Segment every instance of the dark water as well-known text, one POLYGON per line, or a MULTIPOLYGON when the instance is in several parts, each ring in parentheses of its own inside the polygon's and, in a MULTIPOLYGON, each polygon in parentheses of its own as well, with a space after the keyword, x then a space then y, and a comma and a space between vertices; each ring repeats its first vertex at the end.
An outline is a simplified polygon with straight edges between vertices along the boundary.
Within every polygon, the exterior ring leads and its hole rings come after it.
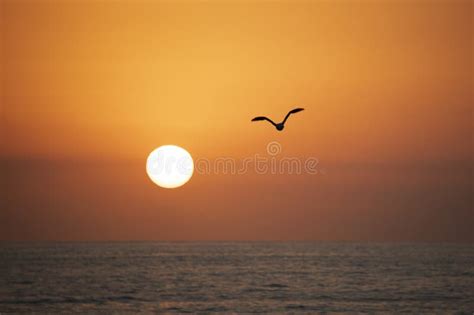
POLYGON ((435 313, 456 312, 472 314, 474 310, 474 246, 446 244, 372 244, 308 242, 207 242, 185 243, 142 242, 112 243, 0 243, 0 313, 9 312, 129 312, 256 312, 390 312, 435 313))

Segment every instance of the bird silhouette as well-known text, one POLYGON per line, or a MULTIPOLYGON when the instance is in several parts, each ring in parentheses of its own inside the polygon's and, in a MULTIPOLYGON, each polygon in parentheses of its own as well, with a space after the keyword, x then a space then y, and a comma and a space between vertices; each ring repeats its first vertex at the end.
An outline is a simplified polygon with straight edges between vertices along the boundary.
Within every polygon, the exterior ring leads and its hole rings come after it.
POLYGON ((304 108, 296 108, 290 111, 289 111, 282 122, 278 123, 273 122, 272 120, 264 116, 258 116, 254 118, 251 120, 252 122, 257 121, 261 121, 266 120, 272 124, 278 131, 282 131, 284 129, 284 125, 290 115, 304 110, 304 108))

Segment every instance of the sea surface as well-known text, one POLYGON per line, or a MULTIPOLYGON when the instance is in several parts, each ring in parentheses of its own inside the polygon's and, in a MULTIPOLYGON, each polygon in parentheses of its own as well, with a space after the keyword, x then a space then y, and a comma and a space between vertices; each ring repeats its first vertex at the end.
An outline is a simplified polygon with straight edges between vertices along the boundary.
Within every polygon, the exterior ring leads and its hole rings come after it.
POLYGON ((84 243, 72 242, 19 243, 1 242, 0 247, 0 313, 18 312, 55 313, 152 313, 156 312, 199 313, 223 312, 230 313, 276 312, 283 313, 352 312, 427 313, 457 313, 474 314, 474 245, 438 244, 399 244, 328 242, 99 242, 84 243))

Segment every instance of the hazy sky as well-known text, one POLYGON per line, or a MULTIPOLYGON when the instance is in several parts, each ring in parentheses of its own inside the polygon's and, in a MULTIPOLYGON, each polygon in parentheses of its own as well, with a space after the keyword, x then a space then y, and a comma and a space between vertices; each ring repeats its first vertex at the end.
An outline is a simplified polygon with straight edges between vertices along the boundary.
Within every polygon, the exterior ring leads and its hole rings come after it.
POLYGON ((472 195, 473 9, 472 1, 311 1, 266 2, 54 1, 2 1, 1 6, 1 157, 2 165, 0 239, 67 240, 155 239, 170 240, 227 239, 402 240, 474 241, 474 220, 472 195), (256 154, 265 155, 267 143, 278 140, 283 150, 277 157, 319 158, 318 174, 287 175, 246 173, 241 175, 195 174, 189 183, 177 190, 164 190, 153 184, 145 173, 146 156, 159 145, 174 144, 184 147, 197 159, 233 158, 238 161, 256 154), (252 117, 263 114, 278 118, 297 105, 307 109, 293 117, 281 134, 264 123, 249 123, 252 117))

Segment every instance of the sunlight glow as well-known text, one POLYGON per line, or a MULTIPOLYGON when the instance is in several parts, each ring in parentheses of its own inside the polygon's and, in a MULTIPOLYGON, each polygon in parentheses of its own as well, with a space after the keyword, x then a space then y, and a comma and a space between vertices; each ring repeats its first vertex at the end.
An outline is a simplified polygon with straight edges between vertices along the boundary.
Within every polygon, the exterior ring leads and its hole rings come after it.
POLYGON ((176 188, 186 184, 192 176, 194 169, 194 164, 191 155, 184 149, 178 146, 172 145, 164 145, 152 151, 148 157, 146 167, 147 174, 154 183, 163 188, 176 188))

